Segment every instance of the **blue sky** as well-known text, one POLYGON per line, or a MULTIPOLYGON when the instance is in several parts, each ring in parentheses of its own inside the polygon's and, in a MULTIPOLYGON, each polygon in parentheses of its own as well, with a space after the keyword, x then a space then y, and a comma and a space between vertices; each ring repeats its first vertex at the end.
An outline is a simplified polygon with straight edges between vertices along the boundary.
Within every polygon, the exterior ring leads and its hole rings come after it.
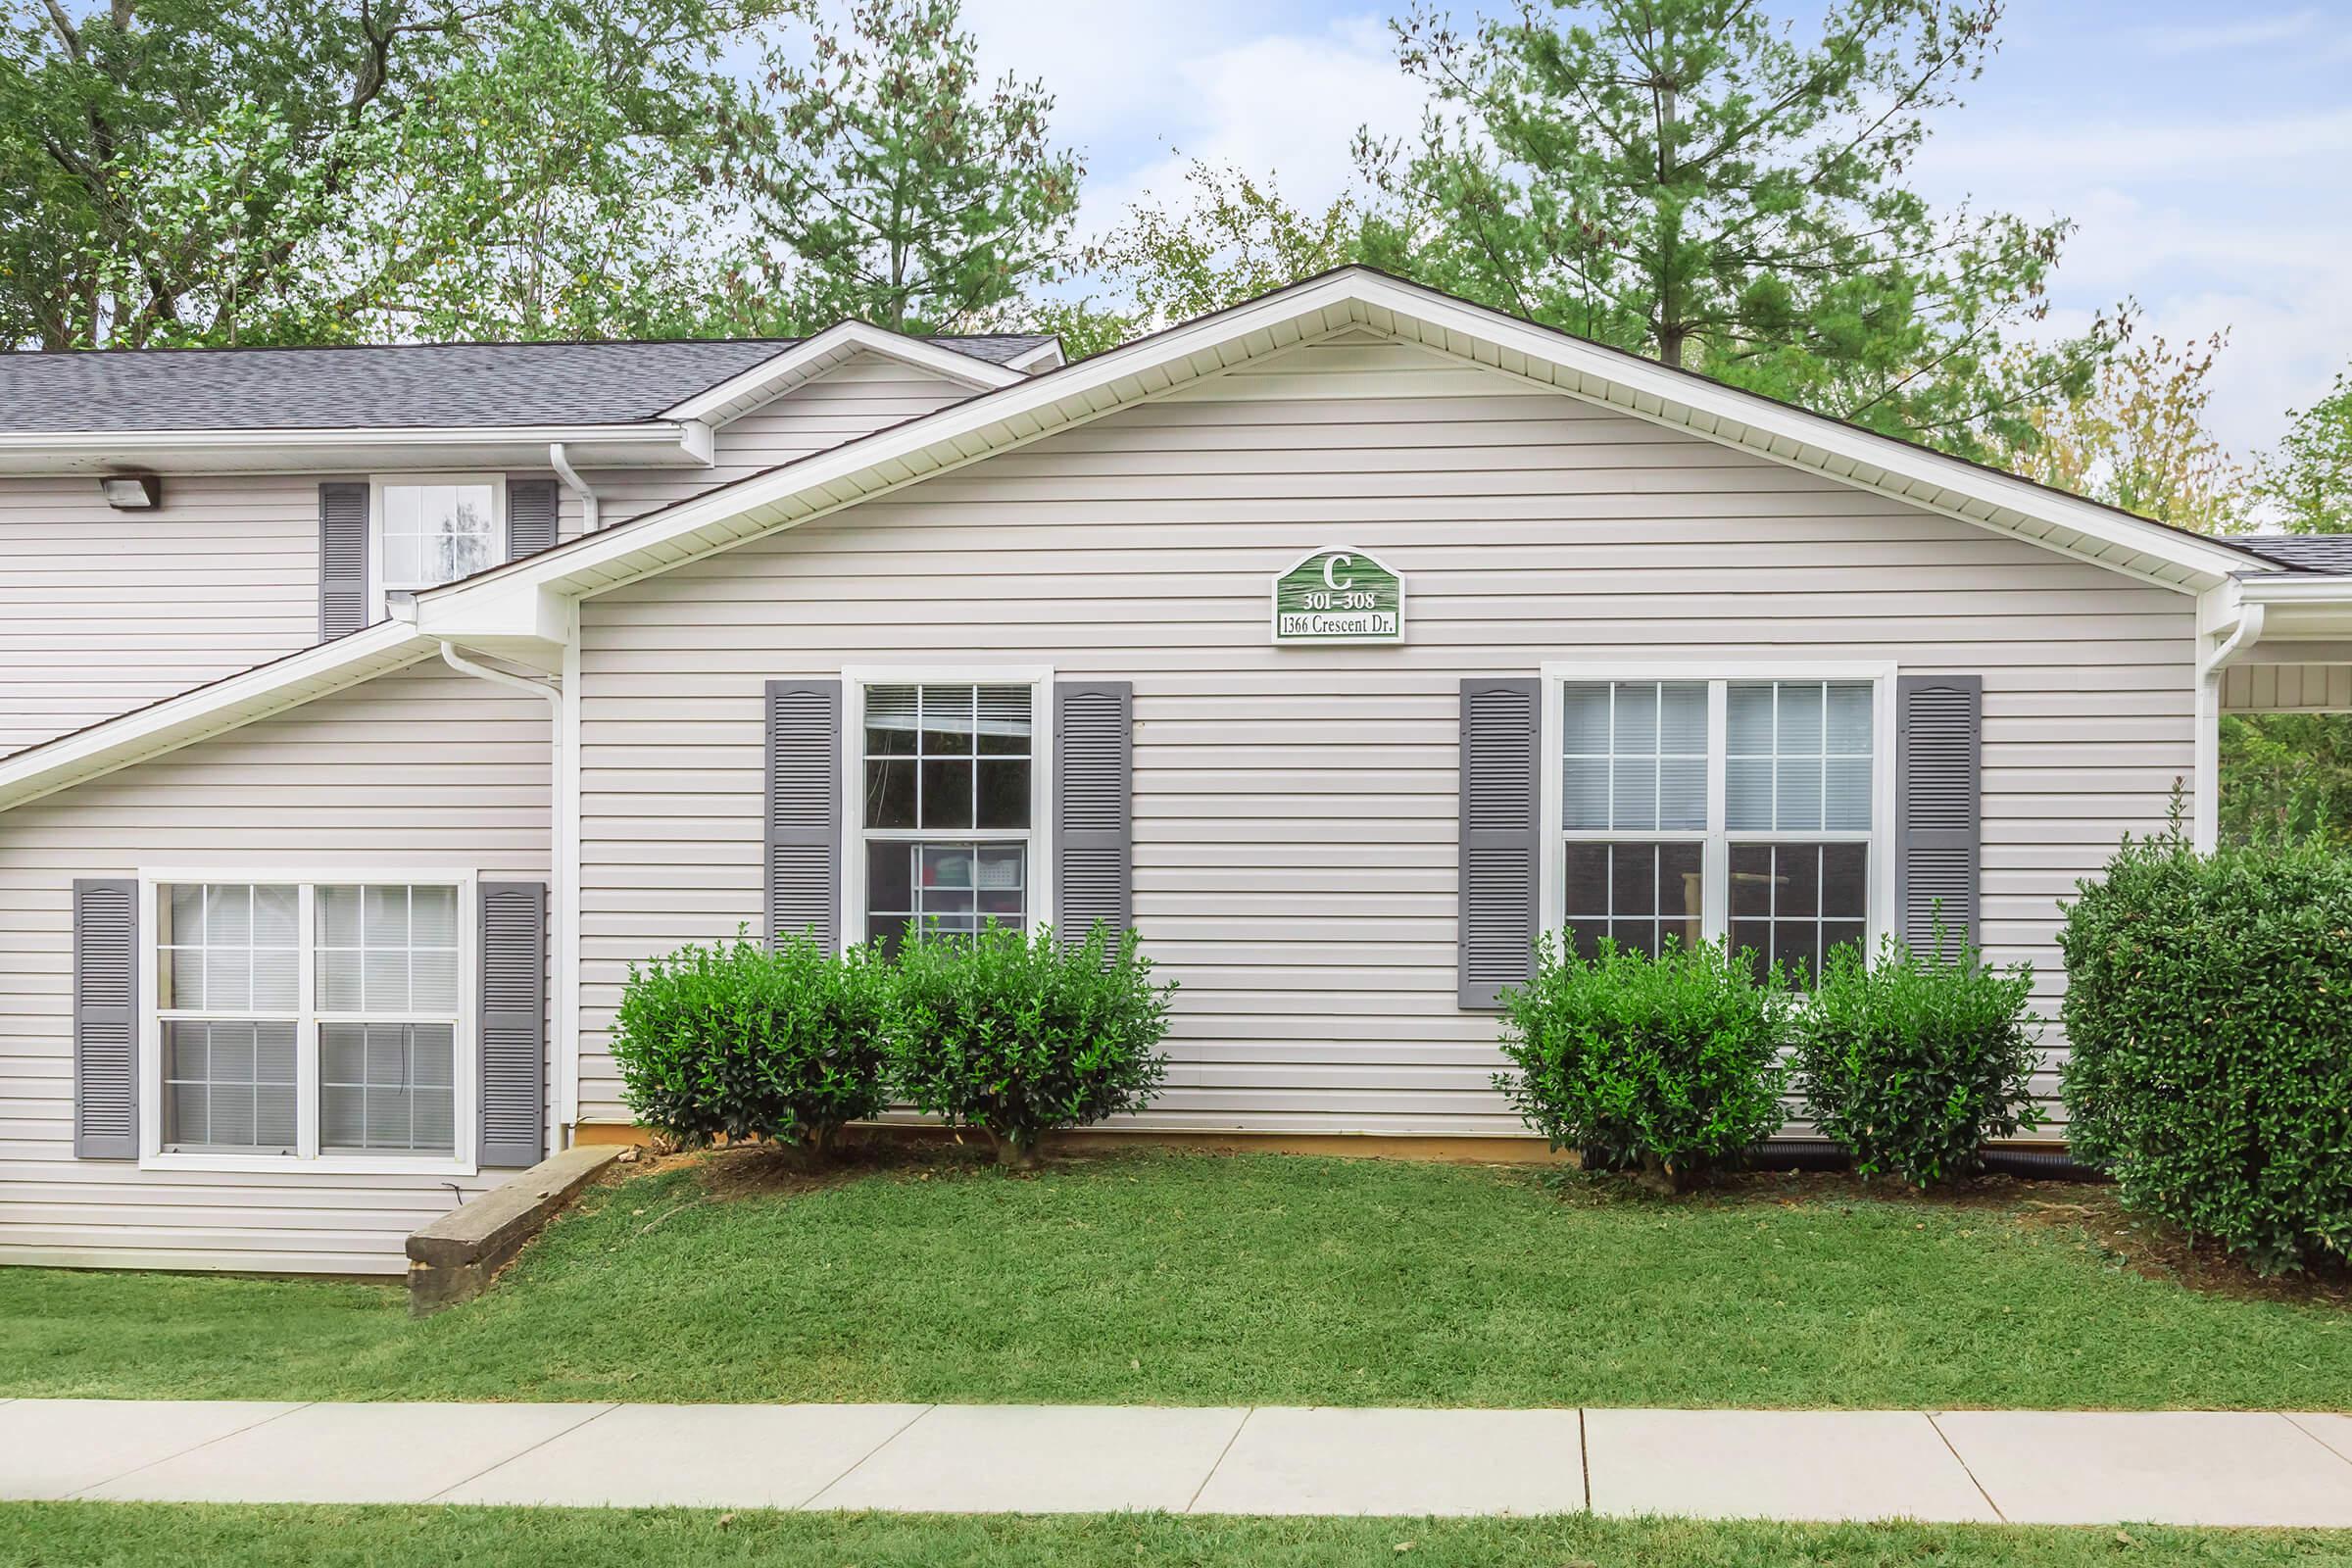
MULTIPOLYGON (((2012 0, 2000 50, 1960 108, 1941 117, 1917 179, 1931 196, 2040 218, 2063 213, 2082 224, 2058 271, 2053 322, 2074 326, 2127 294, 2142 303, 2149 325, 2175 341, 2228 327, 2232 339, 2215 373, 2214 427, 2239 455, 2274 440, 2286 408, 2309 402, 2352 357, 2352 1, 2237 7, 2175 0, 2012 0)), ((1141 192, 1175 192, 1182 165, 1199 156, 1271 173, 1297 199, 1329 198, 1348 181, 1348 140, 1359 123, 1394 132, 1418 122, 1419 93, 1393 66, 1381 7, 1330 0, 966 0, 966 17, 990 65, 1043 77, 1059 98, 1054 129, 1089 154, 1088 225, 1106 224, 1141 192)))

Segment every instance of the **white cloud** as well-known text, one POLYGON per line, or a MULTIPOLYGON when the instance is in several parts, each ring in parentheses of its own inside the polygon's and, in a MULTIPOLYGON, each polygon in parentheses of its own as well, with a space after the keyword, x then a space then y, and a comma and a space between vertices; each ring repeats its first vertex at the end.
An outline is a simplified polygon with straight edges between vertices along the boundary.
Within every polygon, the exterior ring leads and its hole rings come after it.
POLYGON ((1349 148, 1359 126, 1387 138, 1418 125, 1426 92, 1396 66, 1383 25, 1369 17, 1342 20, 1315 33, 1259 36, 1178 62, 1172 68, 1183 83, 1184 113, 1170 124, 1156 156, 1101 184, 1090 199, 1089 220, 1107 224, 1142 195, 1167 199, 1181 195, 1182 173, 1195 160, 1237 167, 1256 176, 1274 175, 1285 197, 1302 206, 1323 206, 1357 182, 1349 148))

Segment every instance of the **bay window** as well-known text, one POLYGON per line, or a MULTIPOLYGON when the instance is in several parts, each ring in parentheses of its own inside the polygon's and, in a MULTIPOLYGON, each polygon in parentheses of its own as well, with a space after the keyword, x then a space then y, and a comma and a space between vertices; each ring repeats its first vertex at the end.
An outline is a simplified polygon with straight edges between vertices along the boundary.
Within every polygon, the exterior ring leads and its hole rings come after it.
POLYGON ((849 686, 857 696, 852 867, 852 940, 878 940, 893 954, 911 933, 970 934, 990 922, 1023 930, 1044 918, 1040 894, 1045 790, 1041 714, 1045 685, 1041 680, 957 682, 874 678, 849 686))
POLYGON ((151 878, 153 1004, 145 1035, 156 1097, 144 1147, 163 1161, 244 1168, 283 1161, 443 1169, 466 1165, 457 1135, 470 1092, 466 966, 469 879, 384 882, 354 878, 237 881, 212 875, 151 878))
POLYGON ((1545 923, 1576 956, 1592 956, 1604 939, 1646 954, 1722 937, 1763 969, 1785 965, 1802 985, 1817 979, 1824 956, 1840 945, 1865 945, 1884 921, 1892 775, 1886 757, 1891 673, 1873 669, 1616 674, 1564 665, 1546 682, 1546 822, 1552 861, 1544 894, 1545 923))

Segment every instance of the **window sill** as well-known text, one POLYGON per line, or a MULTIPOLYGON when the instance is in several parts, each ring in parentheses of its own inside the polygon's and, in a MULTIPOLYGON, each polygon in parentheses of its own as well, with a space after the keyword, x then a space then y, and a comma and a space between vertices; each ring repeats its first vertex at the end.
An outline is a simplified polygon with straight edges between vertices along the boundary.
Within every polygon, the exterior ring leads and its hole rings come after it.
POLYGON ((218 1173, 338 1176, 408 1175, 438 1178, 474 1176, 479 1169, 472 1161, 443 1157, 405 1158, 393 1156, 323 1155, 308 1159, 287 1155, 260 1155, 157 1152, 142 1155, 137 1164, 140 1171, 188 1171, 218 1173))

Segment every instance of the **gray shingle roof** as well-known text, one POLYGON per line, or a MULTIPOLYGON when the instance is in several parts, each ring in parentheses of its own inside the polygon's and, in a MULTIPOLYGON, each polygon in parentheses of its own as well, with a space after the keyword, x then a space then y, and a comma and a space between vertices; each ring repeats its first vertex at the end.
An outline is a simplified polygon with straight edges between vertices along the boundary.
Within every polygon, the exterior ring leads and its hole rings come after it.
POLYGON ((2328 535, 2242 535, 2231 537, 2227 542, 2273 562, 2295 569, 2335 574, 2352 574, 2352 534, 2328 535))
MULTIPOLYGON (((345 427, 492 427, 509 425, 627 423, 656 417, 661 411, 783 353, 799 339, 410 345, 326 348, 0 353, 0 431, 20 433, 345 427)), ((931 339, 941 347, 1000 365, 1049 341, 1044 336, 1007 334, 931 339)))

